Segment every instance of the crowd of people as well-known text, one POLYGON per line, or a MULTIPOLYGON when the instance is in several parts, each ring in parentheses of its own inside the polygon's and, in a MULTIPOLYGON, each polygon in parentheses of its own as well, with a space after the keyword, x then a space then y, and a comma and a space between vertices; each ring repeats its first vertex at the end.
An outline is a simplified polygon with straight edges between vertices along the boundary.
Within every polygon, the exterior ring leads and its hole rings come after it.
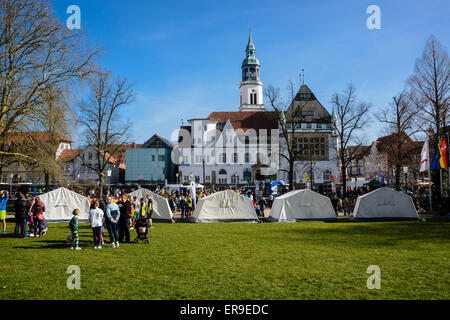
MULTIPOLYGON (((92 231, 93 249, 101 249, 104 244, 104 233, 108 230, 109 240, 109 247, 116 248, 122 243, 130 242, 130 230, 136 229, 139 222, 147 228, 153 228, 152 218, 153 214, 153 206, 150 194, 141 198, 128 196, 125 190, 117 190, 114 195, 110 194, 103 197, 96 196, 94 192, 86 192, 90 204, 89 221, 92 231)), ((47 231, 48 225, 44 215, 46 208, 39 196, 29 199, 27 194, 16 192, 15 217, 16 223, 13 236, 22 238, 33 237, 43 237, 47 231)), ((219 190, 203 188, 198 190, 194 196, 189 189, 177 189, 169 191, 162 189, 154 192, 166 198, 173 213, 178 212, 183 220, 192 217, 195 205, 199 200, 214 193, 219 190)), ((364 187, 347 191, 345 198, 335 193, 329 195, 337 217, 341 211, 345 217, 351 214, 355 206, 357 197, 370 191, 369 189, 364 187)), ((271 208, 275 197, 289 191, 283 188, 275 196, 271 193, 265 196, 259 195, 254 191, 238 189, 232 190, 251 199, 258 217, 265 217, 266 207, 271 208)), ((70 249, 80 250, 78 227, 78 218, 80 210, 76 209, 69 224, 70 232, 68 239, 71 244, 70 249)), ((0 191, 0 218, 3 228, 2 234, 6 233, 6 210, 9 197, 8 191, 0 191)), ((413 200, 418 208, 420 208, 414 196, 413 200)))

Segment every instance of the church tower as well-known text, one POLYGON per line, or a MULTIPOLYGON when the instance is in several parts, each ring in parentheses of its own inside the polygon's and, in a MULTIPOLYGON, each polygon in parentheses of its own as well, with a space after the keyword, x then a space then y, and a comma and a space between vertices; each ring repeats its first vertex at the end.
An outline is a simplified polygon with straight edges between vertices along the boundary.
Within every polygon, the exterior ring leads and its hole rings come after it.
POLYGON ((246 57, 243 61, 241 66, 242 72, 242 81, 240 84, 240 111, 265 111, 263 100, 263 85, 260 81, 260 65, 258 60, 255 55, 255 48, 252 41, 251 30, 249 30, 249 37, 248 44, 246 48, 246 57))

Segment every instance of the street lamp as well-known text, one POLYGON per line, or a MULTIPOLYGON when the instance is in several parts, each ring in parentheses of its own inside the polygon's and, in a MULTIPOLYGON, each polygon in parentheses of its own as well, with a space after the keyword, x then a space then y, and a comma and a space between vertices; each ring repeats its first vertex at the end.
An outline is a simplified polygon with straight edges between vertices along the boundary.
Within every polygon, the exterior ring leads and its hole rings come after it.
POLYGON ((405 193, 407 193, 407 186, 408 188, 407 182, 408 166, 403 166, 403 171, 405 175, 405 193))
POLYGON ((235 179, 235 189, 237 189, 238 179, 238 174, 236 173, 233 175, 235 179))
POLYGON ((179 174, 177 171, 176 176, 176 183, 179 184, 179 178, 178 180, 179 174))

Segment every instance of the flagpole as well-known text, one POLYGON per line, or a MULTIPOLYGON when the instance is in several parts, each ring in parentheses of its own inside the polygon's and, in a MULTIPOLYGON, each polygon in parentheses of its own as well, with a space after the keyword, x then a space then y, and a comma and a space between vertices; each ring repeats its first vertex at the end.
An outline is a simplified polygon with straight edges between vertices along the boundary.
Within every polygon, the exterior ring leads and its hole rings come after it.
POLYGON ((431 171, 430 154, 430 149, 428 144, 428 156, 427 154, 428 167, 429 185, 429 196, 430 210, 431 215, 432 213, 432 198, 431 181, 431 171))

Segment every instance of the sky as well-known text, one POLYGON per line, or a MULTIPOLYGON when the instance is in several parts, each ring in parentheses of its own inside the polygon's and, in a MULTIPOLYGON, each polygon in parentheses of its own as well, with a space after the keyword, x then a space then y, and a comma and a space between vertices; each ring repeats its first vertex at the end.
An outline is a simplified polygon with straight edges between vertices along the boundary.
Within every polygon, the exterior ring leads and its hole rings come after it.
MULTIPOLYGON (((265 89, 270 84, 278 88, 287 96, 287 85, 290 80, 299 87, 301 69, 304 69, 305 81, 321 103, 331 113, 331 98, 334 93, 342 92, 350 82, 355 86, 358 101, 371 103, 373 114, 391 103, 392 97, 402 91, 413 71, 415 62, 421 55, 428 37, 433 33, 448 50, 450 21, 447 16, 450 11, 450 0, 418 1, 388 0, 285 1, 279 0, 187 0, 183 1, 111 0, 52 0, 56 16, 65 23, 70 14, 66 12, 68 5, 79 5, 81 12, 81 28, 93 45, 103 49, 104 53, 100 59, 102 65, 116 76, 124 77, 135 84, 136 100, 122 110, 122 117, 132 121, 131 140, 141 144, 156 133, 168 139, 174 139, 173 133, 182 123, 187 124, 188 119, 205 117, 212 111, 239 111, 239 84, 241 80, 241 63, 244 58, 250 24, 257 57, 261 65, 261 79, 265 89), (370 30, 365 23, 371 14, 365 11, 371 4, 380 7, 381 28, 370 30)), ((383 134, 383 127, 373 118, 364 133, 369 143, 383 134)))

